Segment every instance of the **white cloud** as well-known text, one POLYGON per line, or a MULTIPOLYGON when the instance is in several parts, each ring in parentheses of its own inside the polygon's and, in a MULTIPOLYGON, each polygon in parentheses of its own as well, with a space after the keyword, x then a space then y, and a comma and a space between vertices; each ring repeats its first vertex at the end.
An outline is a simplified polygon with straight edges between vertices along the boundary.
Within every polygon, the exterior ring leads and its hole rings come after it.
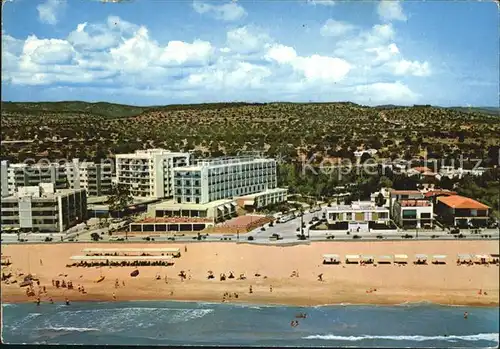
POLYGON ((227 32, 227 45, 230 50, 234 52, 245 54, 249 54, 259 52, 267 45, 272 41, 268 34, 252 26, 245 26, 238 28, 234 29, 227 32))
POLYGON ((335 1, 331 0, 307 0, 307 3, 313 5, 334 6, 335 5, 335 1))
POLYGON ((292 47, 288 47, 283 45, 273 45, 265 56, 268 60, 277 62, 279 64, 289 64, 296 71, 302 73, 306 80, 311 81, 317 81, 336 82, 341 81, 349 72, 352 66, 346 61, 339 58, 316 55, 302 57, 297 55, 296 51, 292 47))
POLYGON ((368 101, 368 104, 389 104, 387 103, 396 104, 411 104, 417 101, 419 97, 419 95, 415 93, 406 85, 398 81, 393 83, 376 83, 358 86, 354 87, 354 92, 363 99, 368 101))
POLYGON ((405 56, 400 48, 395 30, 391 24, 379 24, 365 30, 348 23, 327 22, 331 35, 347 31, 350 35, 337 35, 329 52, 307 51, 307 45, 301 47, 280 43, 261 28, 251 25, 228 29, 224 36, 209 42, 196 37, 182 41, 175 38, 165 43, 157 41, 147 27, 128 22, 111 15, 103 23, 82 22, 64 38, 53 39, 30 36, 24 40, 15 39, 2 31, 2 80, 5 84, 22 86, 33 85, 43 86, 47 90, 56 86, 92 90, 97 93, 158 98, 168 95, 170 99, 186 101, 232 100, 266 100, 301 99, 330 100, 347 99, 361 102, 370 100, 374 103, 412 103, 420 97, 412 91, 406 78, 431 75, 430 63, 417 61, 405 56), (223 45, 215 46, 216 40, 223 45))
POLYGON ((221 5, 213 5, 195 0, 192 5, 193 9, 200 14, 207 14, 212 16, 217 19, 225 21, 236 21, 246 16, 247 14, 244 8, 235 2, 232 2, 221 5))
POLYGON ((399 20, 400 21, 406 21, 407 19, 406 15, 404 14, 401 6, 401 2, 396 0, 381 0, 378 4, 377 11, 381 19, 387 21, 399 20))
POLYGON ((37 6, 38 13, 39 19, 41 22, 53 25, 56 25, 58 21, 58 16, 62 11, 66 3, 66 0, 47 0, 46 2, 37 6))
POLYGON ((331 19, 328 19, 323 26, 322 26, 320 30, 320 34, 323 36, 341 36, 346 34, 350 32, 355 29, 355 26, 346 22, 339 21, 331 19))
POLYGON ((399 75, 410 75, 422 77, 424 76, 428 76, 432 73, 428 62, 409 61, 404 59, 393 63, 392 66, 394 70, 394 74, 399 75))

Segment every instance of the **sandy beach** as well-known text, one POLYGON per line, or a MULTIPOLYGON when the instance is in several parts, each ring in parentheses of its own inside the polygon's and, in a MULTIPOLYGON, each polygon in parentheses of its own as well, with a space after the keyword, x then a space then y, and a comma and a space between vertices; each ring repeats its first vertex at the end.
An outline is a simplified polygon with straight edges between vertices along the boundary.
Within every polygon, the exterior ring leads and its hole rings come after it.
MULTIPOLYGON (((45 285, 46 293, 41 294, 41 302, 47 302, 51 297, 55 301, 63 301, 66 297, 71 301, 112 301, 114 293, 117 300, 148 300, 223 301, 223 293, 230 293, 232 298, 226 297, 226 301, 262 304, 317 305, 346 303, 355 304, 398 304, 406 302, 432 302, 440 304, 490 306, 499 305, 499 267, 495 265, 456 266, 456 255, 460 253, 499 253, 498 241, 403 241, 393 242, 322 242, 290 247, 264 246, 229 243, 153 244, 56 244, 2 245, 2 254, 11 257, 12 265, 1 269, 3 273, 34 273, 40 280, 40 289, 45 285), (164 267, 139 267, 140 275, 134 278, 129 275, 134 267, 66 268, 71 255, 82 255, 82 249, 89 247, 117 248, 132 247, 176 247, 181 249, 182 257, 174 259, 174 266, 164 267), (367 254, 371 255, 406 254, 410 257, 408 266, 384 265, 322 265, 322 255, 328 253, 339 254, 343 260, 345 254, 367 254), (448 256, 446 265, 428 265, 418 266, 411 263, 415 254, 444 254, 448 256), (52 280, 64 280, 73 282, 74 290, 52 287, 52 280), (235 279, 219 280, 219 275, 224 272, 227 276, 234 271, 235 279), (207 280, 207 270, 213 270, 216 279, 207 280), (183 269, 188 277, 183 282, 177 275, 183 269), (294 270, 298 271, 300 277, 289 277, 294 270), (85 287, 85 295, 78 291, 77 286, 85 287), (238 276, 244 273, 247 280, 237 280, 238 276), (106 278, 100 283, 95 282, 101 275, 106 278), (318 274, 323 274, 323 281, 318 281, 318 274), (115 287, 115 280, 119 279, 119 287, 115 287), (161 280, 154 279, 157 274, 161 275, 161 280), (249 293, 250 285, 253 292, 249 293)), ((34 302, 37 297, 27 297, 25 288, 18 286, 23 277, 16 277, 19 283, 11 284, 2 283, 2 303, 34 302)))

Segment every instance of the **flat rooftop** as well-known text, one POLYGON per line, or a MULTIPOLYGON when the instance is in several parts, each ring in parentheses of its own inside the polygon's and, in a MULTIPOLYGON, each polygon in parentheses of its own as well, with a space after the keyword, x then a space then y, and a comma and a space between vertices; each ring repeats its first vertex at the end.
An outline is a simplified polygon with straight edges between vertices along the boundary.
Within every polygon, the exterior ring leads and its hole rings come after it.
POLYGON ((380 207, 372 205, 366 204, 365 205, 361 204, 354 204, 352 205, 338 205, 326 208, 327 213, 328 212, 346 212, 346 211, 350 212, 354 211, 361 212, 368 211, 387 212, 390 210, 389 209, 385 207, 380 207))
POLYGON ((167 200, 153 204, 154 208, 160 210, 164 209, 165 210, 204 210, 223 205, 230 204, 236 204, 233 199, 224 199, 210 202, 205 204, 185 203, 178 203, 172 199, 171 200, 167 200))
POLYGON ((237 197, 239 199, 252 199, 263 195, 270 194, 286 192, 289 190, 285 188, 273 188, 275 189, 270 189, 260 192, 243 196, 237 197))

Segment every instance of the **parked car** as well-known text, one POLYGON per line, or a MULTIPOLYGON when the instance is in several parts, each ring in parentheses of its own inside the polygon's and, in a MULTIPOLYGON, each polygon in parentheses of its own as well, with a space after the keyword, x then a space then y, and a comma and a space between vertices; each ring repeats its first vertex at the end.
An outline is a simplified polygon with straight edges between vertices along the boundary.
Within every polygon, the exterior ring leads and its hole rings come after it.
POLYGON ((376 238, 379 239, 383 239, 383 236, 381 235, 377 235, 376 238))
POLYGON ((358 235, 353 235, 353 239, 361 239, 362 237, 358 235))
POLYGON ((406 234, 402 236, 402 238, 409 239, 409 238, 413 238, 413 236, 409 234, 406 234))

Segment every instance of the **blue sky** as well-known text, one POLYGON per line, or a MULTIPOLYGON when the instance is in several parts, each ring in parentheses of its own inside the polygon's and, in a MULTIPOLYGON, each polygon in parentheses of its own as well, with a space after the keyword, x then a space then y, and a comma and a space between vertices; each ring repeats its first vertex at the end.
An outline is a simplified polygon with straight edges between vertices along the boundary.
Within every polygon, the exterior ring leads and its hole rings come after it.
POLYGON ((98 0, 12 0, 4 5, 2 41, 2 100, 29 101, 85 100, 147 105, 225 101, 351 101, 366 105, 389 104, 413 104, 498 106, 499 92, 499 20, 497 7, 493 2, 399 1, 365 1, 299 0, 289 1, 139 0, 104 3, 98 0))

